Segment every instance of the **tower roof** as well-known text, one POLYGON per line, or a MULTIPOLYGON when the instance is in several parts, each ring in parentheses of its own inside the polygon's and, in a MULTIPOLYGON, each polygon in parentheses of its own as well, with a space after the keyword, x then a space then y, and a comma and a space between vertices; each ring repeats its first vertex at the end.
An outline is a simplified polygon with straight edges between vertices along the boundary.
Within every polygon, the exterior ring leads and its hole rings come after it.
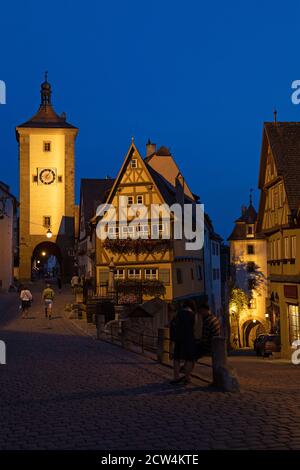
POLYGON ((77 129, 76 127, 66 121, 66 117, 65 113, 58 115, 55 111, 53 107, 51 102, 51 98, 52 90, 51 85, 48 81, 48 72, 46 72, 44 81, 41 85, 41 103, 39 109, 36 114, 27 121, 16 127, 25 128, 70 128, 77 129))

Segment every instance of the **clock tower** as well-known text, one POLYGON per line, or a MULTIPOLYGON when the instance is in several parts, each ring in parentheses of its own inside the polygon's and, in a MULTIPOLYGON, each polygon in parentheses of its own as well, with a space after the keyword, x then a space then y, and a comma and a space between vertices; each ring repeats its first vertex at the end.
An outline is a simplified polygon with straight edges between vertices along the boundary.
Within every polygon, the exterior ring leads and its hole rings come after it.
POLYGON ((73 266, 75 198, 74 181, 74 147, 78 129, 67 122, 65 112, 58 116, 53 107, 51 101, 52 90, 46 74, 45 79, 41 86, 41 103, 38 111, 31 119, 16 127, 16 135, 19 146, 20 190, 19 198, 20 202, 19 235, 19 279, 28 280, 32 277, 32 270, 37 268, 37 263, 42 263, 51 256, 55 257, 58 263, 61 275, 66 279, 72 275, 73 266))

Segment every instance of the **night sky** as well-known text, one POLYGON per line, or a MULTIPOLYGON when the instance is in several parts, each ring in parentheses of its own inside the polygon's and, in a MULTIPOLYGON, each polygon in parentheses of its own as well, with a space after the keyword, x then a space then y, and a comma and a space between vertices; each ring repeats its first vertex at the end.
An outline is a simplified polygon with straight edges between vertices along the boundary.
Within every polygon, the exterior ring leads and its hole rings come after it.
MULTIPOLYGON (((39 90, 45 70, 49 70, 49 80, 52 85, 52 100, 57 113, 66 112, 68 121, 79 127, 76 151, 77 197, 81 177, 116 176, 133 136, 139 150, 144 156, 146 139, 170 148, 191 189, 201 197, 217 231, 225 238, 230 234, 234 219, 239 216, 241 204, 247 203, 250 188, 257 188, 259 162, 263 121, 273 120, 273 107, 278 108, 278 121, 300 121, 300 107, 291 103, 291 82, 300 78, 300 3, 295 1, 271 1, 217 1, 213 2, 161 0, 156 1, 87 1, 52 0, 48 2, 22 0, 0 3, 0 79, 7 83, 7 105, 0 105, 0 148, 1 168, 0 179, 10 185, 13 192, 18 195, 18 161, 14 127, 31 117, 37 111, 40 100, 39 90)), ((254 194, 254 203, 258 205, 258 190, 254 194)))

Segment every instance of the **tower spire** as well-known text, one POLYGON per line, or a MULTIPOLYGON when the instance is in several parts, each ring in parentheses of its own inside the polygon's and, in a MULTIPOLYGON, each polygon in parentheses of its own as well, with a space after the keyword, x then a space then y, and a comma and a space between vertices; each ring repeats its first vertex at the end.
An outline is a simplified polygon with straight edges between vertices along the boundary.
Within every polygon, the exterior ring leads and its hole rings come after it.
POLYGON ((51 90, 51 86, 48 81, 48 71, 45 71, 45 80, 41 85, 41 106, 44 106, 51 105, 51 95, 52 91, 51 90))

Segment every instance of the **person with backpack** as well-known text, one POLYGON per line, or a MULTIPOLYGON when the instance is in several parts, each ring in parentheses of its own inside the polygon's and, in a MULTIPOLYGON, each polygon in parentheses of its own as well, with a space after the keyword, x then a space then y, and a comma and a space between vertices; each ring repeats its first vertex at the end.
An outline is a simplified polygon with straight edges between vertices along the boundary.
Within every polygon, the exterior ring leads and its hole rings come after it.
POLYGON ((195 303, 191 300, 185 300, 182 307, 178 312, 172 321, 170 327, 170 338, 174 343, 174 350, 173 354, 174 366, 174 378, 171 382, 171 384, 177 384, 182 383, 186 385, 192 381, 190 376, 195 362, 195 338, 194 334, 195 316, 195 303), (184 376, 180 377, 180 366, 182 361, 184 361, 184 376))
POLYGON ((20 293, 21 306, 22 310, 22 317, 23 319, 27 318, 28 313, 31 306, 31 303, 33 299, 32 293, 31 292, 27 287, 23 286, 20 293))
POLYGON ((45 311, 45 317, 50 319, 51 321, 52 314, 53 302, 55 295, 54 291, 48 283, 46 287, 43 291, 42 296, 42 300, 44 301, 45 311))

